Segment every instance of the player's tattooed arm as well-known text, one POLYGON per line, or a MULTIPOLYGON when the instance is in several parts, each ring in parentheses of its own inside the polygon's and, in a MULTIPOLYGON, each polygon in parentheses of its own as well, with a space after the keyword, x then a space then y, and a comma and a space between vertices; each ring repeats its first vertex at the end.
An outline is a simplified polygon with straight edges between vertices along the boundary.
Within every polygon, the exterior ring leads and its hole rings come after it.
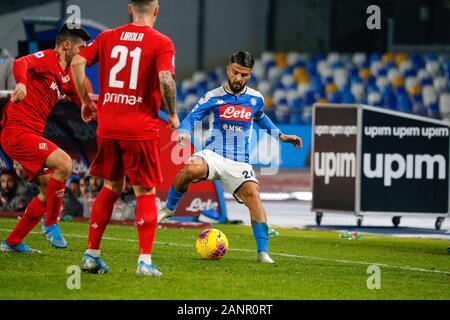
POLYGON ((164 103, 167 108, 169 114, 168 119, 168 127, 173 131, 179 127, 180 123, 177 113, 176 108, 176 85, 171 72, 169 71, 159 71, 160 88, 162 96, 164 103))
POLYGON ((164 103, 167 108, 170 115, 176 115, 176 85, 171 72, 169 71, 159 71, 160 88, 162 96, 164 103))

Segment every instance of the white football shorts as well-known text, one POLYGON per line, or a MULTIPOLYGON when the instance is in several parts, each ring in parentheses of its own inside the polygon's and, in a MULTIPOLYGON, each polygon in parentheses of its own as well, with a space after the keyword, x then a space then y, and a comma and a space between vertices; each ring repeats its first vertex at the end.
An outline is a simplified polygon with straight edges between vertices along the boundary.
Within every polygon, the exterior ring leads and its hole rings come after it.
POLYGON ((225 158, 210 150, 206 149, 196 153, 191 156, 190 160, 196 157, 201 158, 208 164, 208 176, 205 180, 211 181, 214 180, 221 180, 224 190, 229 193, 232 194, 239 203, 243 203, 243 201, 235 194, 244 183, 249 181, 259 183, 255 176, 255 172, 250 164, 242 162, 238 162, 225 158))

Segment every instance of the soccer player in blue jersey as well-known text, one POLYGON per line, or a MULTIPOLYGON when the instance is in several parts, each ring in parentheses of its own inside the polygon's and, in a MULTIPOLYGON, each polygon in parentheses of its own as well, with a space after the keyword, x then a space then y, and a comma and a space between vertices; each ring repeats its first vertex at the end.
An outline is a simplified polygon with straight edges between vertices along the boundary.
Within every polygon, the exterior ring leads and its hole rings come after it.
POLYGON ((227 67, 228 84, 208 92, 199 102, 182 122, 179 128, 180 133, 176 141, 182 145, 188 139, 196 123, 212 113, 214 117, 213 128, 213 134, 209 137, 203 150, 194 154, 188 161, 184 169, 179 172, 169 192, 168 199, 165 207, 158 211, 158 223, 173 215, 178 204, 190 184, 203 180, 221 180, 225 191, 233 194, 237 201, 246 205, 250 212, 253 232, 257 246, 257 261, 267 263, 274 263, 268 253, 268 243, 269 237, 266 213, 259 195, 259 185, 252 167, 249 163, 249 148, 252 128, 254 122, 262 129, 266 129, 273 137, 274 133, 283 142, 292 143, 297 149, 302 147, 301 137, 281 133, 264 112, 264 99, 260 92, 248 87, 247 83, 251 76, 254 60, 250 52, 240 51, 233 54, 227 67))

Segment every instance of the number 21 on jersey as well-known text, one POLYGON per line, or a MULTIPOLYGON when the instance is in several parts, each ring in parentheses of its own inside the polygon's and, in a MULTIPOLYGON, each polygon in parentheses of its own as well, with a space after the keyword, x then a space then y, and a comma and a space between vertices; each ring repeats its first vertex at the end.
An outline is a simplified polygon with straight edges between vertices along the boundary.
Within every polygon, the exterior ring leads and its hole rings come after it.
POLYGON ((112 88, 124 88, 125 84, 124 81, 117 80, 117 74, 127 65, 128 59, 128 54, 132 58, 132 62, 129 86, 130 89, 137 89, 137 83, 138 77, 139 65, 142 49, 137 47, 133 50, 129 52, 128 48, 124 46, 118 45, 113 48, 111 54, 111 58, 118 58, 119 60, 115 66, 111 68, 109 82, 109 86, 112 88))

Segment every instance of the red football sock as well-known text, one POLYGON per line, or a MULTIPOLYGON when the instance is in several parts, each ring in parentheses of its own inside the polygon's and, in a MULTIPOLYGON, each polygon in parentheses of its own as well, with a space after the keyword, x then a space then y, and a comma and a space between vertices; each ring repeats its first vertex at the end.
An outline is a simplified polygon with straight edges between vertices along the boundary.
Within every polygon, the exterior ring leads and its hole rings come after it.
POLYGON ((46 217, 45 226, 49 226, 58 223, 58 219, 61 208, 62 202, 63 201, 66 182, 59 181, 51 177, 47 184, 47 210, 46 217))
POLYGON ((119 196, 109 188, 103 187, 93 203, 90 221, 89 233, 88 238, 88 249, 98 250, 100 246, 101 239, 108 223, 109 223, 112 213, 114 204, 119 196))
POLYGON ((29 203, 23 215, 14 229, 11 233, 6 239, 7 244, 12 245, 16 245, 21 243, 26 236, 39 222, 46 211, 46 207, 44 203, 40 199, 36 197, 29 203))
POLYGON ((151 254, 157 226, 157 218, 156 195, 154 194, 145 195, 136 197, 137 202, 136 207, 136 224, 138 232, 139 242, 139 254, 151 254))

